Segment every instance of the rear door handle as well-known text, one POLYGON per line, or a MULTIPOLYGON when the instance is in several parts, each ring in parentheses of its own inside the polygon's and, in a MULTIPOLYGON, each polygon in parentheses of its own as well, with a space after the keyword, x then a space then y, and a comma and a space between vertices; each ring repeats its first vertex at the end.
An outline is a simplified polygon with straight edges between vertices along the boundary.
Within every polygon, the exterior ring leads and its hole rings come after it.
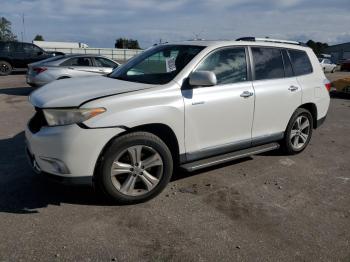
POLYGON ((290 90, 292 92, 296 91, 300 88, 299 87, 292 85, 287 89, 290 90))
POLYGON ((241 93, 240 97, 242 97, 246 98, 252 96, 253 96, 253 92, 247 91, 245 91, 241 93))

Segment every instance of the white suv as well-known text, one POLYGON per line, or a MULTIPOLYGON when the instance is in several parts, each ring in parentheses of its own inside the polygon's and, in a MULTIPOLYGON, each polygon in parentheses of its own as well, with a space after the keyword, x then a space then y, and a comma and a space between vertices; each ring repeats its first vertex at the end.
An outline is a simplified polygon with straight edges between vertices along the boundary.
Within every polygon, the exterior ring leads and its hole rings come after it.
POLYGON ((148 200, 161 192, 170 180, 174 169, 178 166, 191 171, 243 157, 275 149, 281 145, 288 154, 300 153, 309 143, 313 129, 319 126, 325 119, 330 101, 328 90, 330 86, 312 50, 295 42, 248 38, 240 41, 190 41, 179 43, 159 45, 145 51, 108 75, 55 81, 33 92, 29 99, 37 111, 26 127, 27 152, 35 171, 48 177, 54 177, 63 182, 92 183, 115 200, 122 203, 134 203, 148 200))

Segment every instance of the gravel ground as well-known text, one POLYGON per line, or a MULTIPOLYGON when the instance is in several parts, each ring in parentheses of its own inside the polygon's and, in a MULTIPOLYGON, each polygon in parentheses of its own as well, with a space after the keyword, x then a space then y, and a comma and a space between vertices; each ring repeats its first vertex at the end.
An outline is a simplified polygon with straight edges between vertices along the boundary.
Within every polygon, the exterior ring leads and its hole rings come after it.
MULTIPOLYGON (((35 178, 25 160, 23 127, 34 112, 27 100, 28 94, 33 90, 24 83, 24 75, 19 74, 0 78, 0 230, 1 234, 0 249, 0 261, 346 261, 350 260, 350 99, 332 98, 328 117, 324 125, 315 131, 310 145, 303 153, 293 156, 285 156, 279 152, 271 152, 190 174, 180 171, 174 175, 173 180, 162 194, 150 202, 132 206, 113 206, 97 198, 91 188, 65 187, 35 178)), ((338 77, 335 72, 330 78, 338 77)))

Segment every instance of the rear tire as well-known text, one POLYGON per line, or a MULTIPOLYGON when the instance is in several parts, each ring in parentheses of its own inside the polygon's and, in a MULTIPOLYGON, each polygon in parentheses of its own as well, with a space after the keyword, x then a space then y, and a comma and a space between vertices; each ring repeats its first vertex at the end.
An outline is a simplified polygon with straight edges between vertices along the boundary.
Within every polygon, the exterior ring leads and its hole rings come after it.
POLYGON ((116 138, 101 157, 102 161, 97 171, 95 184, 99 192, 103 192, 114 201, 120 204, 132 204, 144 202, 158 195, 166 186, 170 180, 173 170, 173 161, 171 153, 168 147, 159 137, 147 132, 135 132, 116 138))
POLYGON ((0 61, 0 76, 6 76, 12 73, 13 68, 12 68, 11 64, 6 61, 0 61))
POLYGON ((294 113, 291 118, 287 126, 284 137, 281 144, 282 148, 286 153, 291 155, 299 153, 303 151, 306 147, 311 139, 313 127, 313 118, 311 114, 308 110, 302 108, 298 108, 294 113))

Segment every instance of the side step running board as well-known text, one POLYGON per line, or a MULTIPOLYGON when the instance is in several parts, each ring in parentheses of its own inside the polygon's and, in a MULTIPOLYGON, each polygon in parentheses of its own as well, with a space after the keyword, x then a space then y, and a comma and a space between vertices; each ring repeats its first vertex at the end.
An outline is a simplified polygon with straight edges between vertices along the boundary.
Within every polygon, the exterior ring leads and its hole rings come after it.
POLYGON ((277 143, 270 143, 268 144, 254 147, 237 151, 230 153, 225 154, 216 156, 209 158, 187 163, 181 166, 183 168, 187 171, 191 172, 194 171, 204 168, 216 165, 234 160, 250 156, 256 154, 258 154, 277 149, 281 146, 277 143))

